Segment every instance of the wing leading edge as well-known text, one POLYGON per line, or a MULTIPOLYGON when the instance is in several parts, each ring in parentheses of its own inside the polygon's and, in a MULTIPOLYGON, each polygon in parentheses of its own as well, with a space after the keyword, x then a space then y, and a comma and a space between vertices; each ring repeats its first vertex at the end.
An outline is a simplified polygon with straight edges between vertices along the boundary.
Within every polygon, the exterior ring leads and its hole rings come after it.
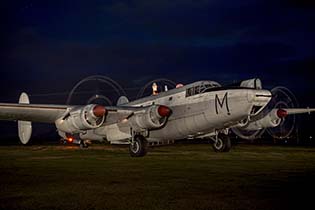
POLYGON ((284 108, 284 110, 286 110, 288 115, 295 114, 301 114, 306 113, 310 114, 311 112, 315 112, 315 108, 284 108))
MULTIPOLYGON (((55 123, 56 120, 66 115, 72 111, 83 107, 85 106, 75 106, 59 105, 29 104, 7 103, 0 103, 0 120, 8 120, 14 121, 18 120, 27 121, 49 123, 55 123)), ((143 112, 146 107, 139 107, 117 106, 106 106, 107 113, 106 118, 105 124, 111 124, 116 123, 126 118, 127 118, 135 113, 143 112)))
POLYGON ((26 104, 6 103, 0 103, 0 120, 16 120, 29 121, 36 122, 53 123, 67 111, 67 109, 71 108, 71 107, 64 105, 54 105, 32 104, 26 104))

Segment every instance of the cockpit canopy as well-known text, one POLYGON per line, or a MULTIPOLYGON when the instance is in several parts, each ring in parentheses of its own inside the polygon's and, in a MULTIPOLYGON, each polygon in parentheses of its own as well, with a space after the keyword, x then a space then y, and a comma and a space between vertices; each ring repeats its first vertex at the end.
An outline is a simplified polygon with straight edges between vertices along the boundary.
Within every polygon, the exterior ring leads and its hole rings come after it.
POLYGON ((186 92, 186 97, 187 97, 202 93, 206 92, 211 89, 214 88, 222 86, 218 83, 214 81, 201 81, 199 82, 194 83, 189 87, 187 87, 186 92))

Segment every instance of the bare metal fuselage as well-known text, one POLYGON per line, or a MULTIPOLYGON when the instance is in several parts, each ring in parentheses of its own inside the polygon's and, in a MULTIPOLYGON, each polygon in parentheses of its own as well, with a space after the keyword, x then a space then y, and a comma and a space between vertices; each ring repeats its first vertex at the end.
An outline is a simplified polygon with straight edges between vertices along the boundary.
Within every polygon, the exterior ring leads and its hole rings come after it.
MULTIPOLYGON (((243 88, 242 89, 234 88, 217 90, 201 93, 195 95, 187 96, 187 89, 181 88, 183 90, 172 93, 165 93, 160 95, 148 97, 125 104, 127 106, 149 106, 153 104, 165 105, 171 108, 172 113, 167 122, 162 128, 146 131, 146 139, 150 142, 168 140, 174 140, 188 138, 192 138, 215 135, 215 131, 230 127, 237 124, 242 120, 253 114, 258 114, 252 112, 254 106, 263 108, 269 101, 271 97, 271 93, 266 90, 249 89, 243 88)), ((87 133, 86 136, 93 140, 97 140, 105 138, 112 143, 127 143, 131 136, 131 127, 127 119, 117 123, 103 126, 87 133)))

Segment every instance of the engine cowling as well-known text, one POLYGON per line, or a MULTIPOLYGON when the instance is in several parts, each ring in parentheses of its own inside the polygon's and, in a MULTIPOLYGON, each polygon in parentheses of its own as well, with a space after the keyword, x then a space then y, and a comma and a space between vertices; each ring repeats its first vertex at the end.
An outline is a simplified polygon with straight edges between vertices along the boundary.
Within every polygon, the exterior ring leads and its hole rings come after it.
POLYGON ((269 128, 278 126, 281 122, 282 119, 288 115, 287 111, 283 109, 272 109, 272 111, 271 111, 264 117, 263 118, 256 121, 251 122, 244 128, 242 129, 247 130, 259 130, 265 128, 269 128))
POLYGON ((145 129, 145 130, 156 129, 162 127, 167 121, 167 119, 171 113, 171 109, 166 106, 162 105, 155 105, 148 107, 144 112, 138 113, 137 113, 129 119, 130 125, 134 130, 138 130, 145 129))
POLYGON ((68 133, 79 133, 86 130, 94 129, 100 127, 103 123, 105 119, 106 112, 107 112, 104 106, 93 104, 91 104, 86 106, 78 108, 75 108, 71 110, 63 117, 57 120, 56 121, 55 123, 58 130, 68 133))

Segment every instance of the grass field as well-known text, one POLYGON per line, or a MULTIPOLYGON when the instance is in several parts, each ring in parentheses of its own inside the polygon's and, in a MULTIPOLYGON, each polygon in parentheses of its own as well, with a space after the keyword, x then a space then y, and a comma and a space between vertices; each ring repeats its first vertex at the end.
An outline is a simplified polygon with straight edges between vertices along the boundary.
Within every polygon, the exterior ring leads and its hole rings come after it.
POLYGON ((120 209, 124 210, 159 209, 163 210, 174 209, 314 209, 315 169, 315 148, 245 145, 236 145, 230 153, 214 153, 209 145, 201 144, 185 145, 181 144, 154 148, 143 158, 130 158, 127 148, 108 146, 93 146, 84 151, 72 146, 6 146, 0 147, 0 209, 120 209))

